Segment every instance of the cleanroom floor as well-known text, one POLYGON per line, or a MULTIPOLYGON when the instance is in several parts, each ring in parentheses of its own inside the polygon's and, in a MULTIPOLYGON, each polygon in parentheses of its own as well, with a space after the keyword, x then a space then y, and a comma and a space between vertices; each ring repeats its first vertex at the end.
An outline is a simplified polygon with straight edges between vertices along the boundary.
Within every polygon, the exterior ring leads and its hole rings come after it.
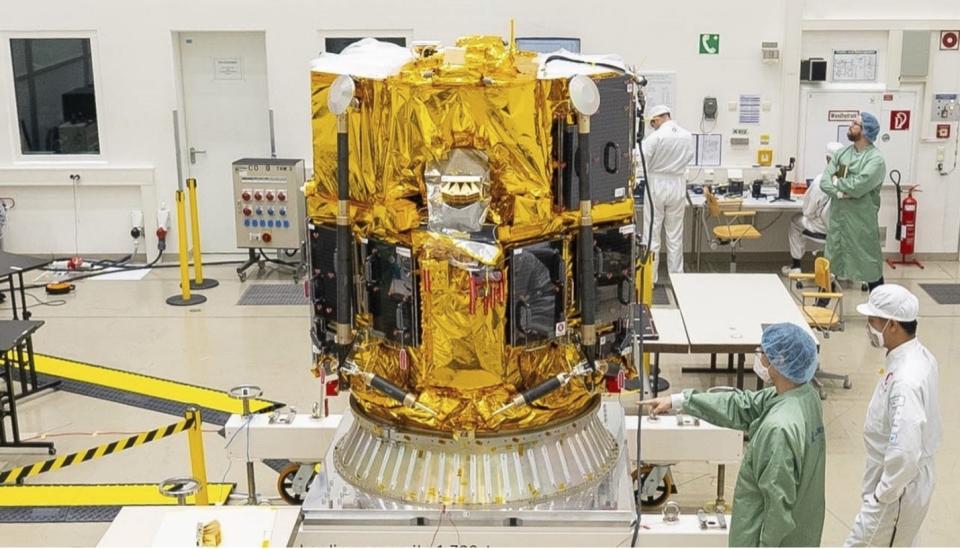
MULTIPOLYGON (((311 376, 307 307, 290 306, 237 307, 236 303, 244 288, 230 266, 209 267, 206 274, 221 281, 220 287, 203 292, 210 300, 199 307, 179 308, 166 305, 163 299, 178 292, 178 270, 157 268, 140 281, 82 281, 62 306, 33 306, 34 318, 47 322, 33 339, 39 352, 224 390, 244 382, 262 386, 265 396, 308 412, 320 394, 320 384, 311 376)), ((862 319, 856 315, 855 305, 867 297, 858 288, 845 290, 846 331, 821 342, 825 369, 849 373, 855 386, 849 392, 833 385, 823 406, 828 438, 827 481, 827 508, 823 545, 841 545, 858 510, 864 455, 861 433, 865 413, 884 354, 869 347, 862 319)), ((956 262, 928 262, 924 270, 906 266, 885 272, 887 281, 901 283, 916 293, 921 303, 919 338, 939 359, 944 442, 938 456, 938 482, 921 540, 924 545, 945 546, 957 542, 953 524, 960 511, 955 494, 960 492, 960 401, 949 397, 950 387, 960 387, 960 372, 953 361, 960 353, 960 306, 939 306, 917 285, 921 282, 960 282, 960 265, 956 262)), ((21 404, 21 429, 28 433, 84 433, 146 430, 172 422, 170 416, 58 391, 21 404)), ((190 471, 185 438, 175 436, 130 451, 44 474, 36 483, 99 483, 154 482, 190 471)), ((109 525, 104 523, 80 524, 0 524, 0 546, 94 546, 109 525)), ((687 510, 694 510, 715 495, 715 467, 682 464, 673 469, 680 492, 673 498, 687 510)), ((214 432, 204 434, 209 480, 236 482, 240 491, 245 491, 243 463, 228 464, 222 438, 214 432)), ((730 383, 725 376, 680 375, 681 366, 707 362, 707 356, 662 355, 661 365, 675 389, 730 383)), ((60 455, 112 440, 116 436, 84 434, 54 437, 60 455)), ((0 469, 46 459, 45 452, 27 454, 5 450, 0 455, 0 469)), ((265 496, 276 496, 275 473, 264 465, 257 464, 258 487, 265 496)), ((779 265, 739 263, 741 272, 775 272, 779 265)), ((728 500, 732 497, 737 468, 731 467, 726 476, 728 500)), ((265 278, 272 282, 291 282, 287 274, 271 272, 265 278)), ((722 272, 727 265, 719 263, 712 268, 722 272)), ((38 298, 49 299, 39 290, 33 291, 38 298)))

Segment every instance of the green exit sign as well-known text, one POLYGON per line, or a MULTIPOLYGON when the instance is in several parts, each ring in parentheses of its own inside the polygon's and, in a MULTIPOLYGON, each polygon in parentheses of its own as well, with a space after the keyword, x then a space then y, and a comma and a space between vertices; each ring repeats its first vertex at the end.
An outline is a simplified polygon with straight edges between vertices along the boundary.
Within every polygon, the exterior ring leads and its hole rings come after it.
POLYGON ((699 34, 699 54, 719 54, 720 48, 720 34, 699 34))

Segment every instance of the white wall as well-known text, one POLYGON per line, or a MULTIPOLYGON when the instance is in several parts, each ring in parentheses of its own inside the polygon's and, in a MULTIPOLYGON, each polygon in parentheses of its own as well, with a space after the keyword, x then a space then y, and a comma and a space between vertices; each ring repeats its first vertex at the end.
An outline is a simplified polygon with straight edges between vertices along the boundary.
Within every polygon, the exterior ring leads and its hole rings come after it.
MULTIPOLYGON (((904 174, 903 184, 920 184, 923 193, 916 196, 919 202, 917 234, 917 251, 923 253, 957 253, 960 236, 960 169, 944 177, 936 172, 936 155, 938 147, 945 147, 946 164, 948 169, 953 163, 957 125, 953 125, 953 138, 948 141, 935 140, 935 124, 931 123, 930 98, 934 93, 960 93, 960 51, 939 51, 939 29, 950 24, 946 22, 905 21, 893 22, 859 22, 839 23, 829 22, 813 23, 817 28, 833 27, 833 30, 811 30, 803 32, 802 57, 820 57, 830 60, 835 49, 862 49, 878 51, 878 80, 891 90, 900 88, 920 90, 921 100, 912 118, 915 138, 914 149, 916 153, 911 174, 904 174), (921 79, 899 81, 900 46, 903 29, 931 30, 931 51, 928 77, 921 79), (891 30, 871 30, 885 27, 891 30)), ((897 217, 896 194, 891 186, 883 188, 880 224, 889 228, 885 251, 893 253, 899 251, 899 244, 892 237, 897 217)), ((960 2, 953 5, 953 12, 960 17, 960 2)), ((887 121, 881 120, 881 130, 887 121)))
MULTIPOLYGON (((740 93, 757 93, 772 107, 762 114, 761 125, 750 129, 753 145, 749 151, 732 151, 725 145, 724 163, 750 164, 759 133, 770 133, 779 159, 795 154, 797 129, 797 63, 801 54, 800 38, 805 18, 832 18, 837 25, 854 16, 888 19, 960 18, 960 2, 936 0, 936 10, 912 3, 908 9, 892 1, 873 2, 865 14, 822 0, 802 2, 748 0, 732 3, 700 0, 670 3, 602 2, 589 5, 573 0, 535 0, 521 1, 413 0, 402 3, 385 0, 358 0, 348 3, 325 0, 50 0, 17 3, 0 17, 0 38, 19 32, 48 31, 88 32, 94 36, 96 79, 103 153, 95 163, 27 162, 16 158, 10 58, 0 46, 0 193, 18 198, 5 244, 9 251, 72 253, 72 218, 64 214, 74 195, 67 174, 82 173, 84 205, 110 197, 109 209, 124 210, 122 214, 81 215, 81 252, 127 252, 127 207, 144 207, 149 234, 156 219, 152 211, 161 201, 172 205, 176 174, 171 111, 177 108, 177 79, 172 34, 177 31, 248 30, 265 31, 270 107, 274 110, 278 151, 281 156, 311 158, 308 61, 316 55, 324 32, 351 29, 398 30, 416 39, 437 39, 449 44, 462 34, 507 34, 509 18, 516 18, 519 35, 581 35, 584 52, 615 52, 644 69, 677 71, 677 119, 692 130, 698 126, 702 97, 715 95, 721 104, 718 130, 728 136, 736 116, 726 108, 740 93), (770 66, 760 63, 760 41, 780 41, 785 63, 770 66), (720 33, 721 55, 698 55, 698 33, 720 33), (92 188, 107 180, 119 186, 118 178, 131 188, 122 192, 109 187, 92 188), (61 217, 62 231, 37 230, 38 223, 53 223, 61 217), (70 230, 69 245, 51 233, 70 230), (35 180, 46 184, 42 191, 34 188, 35 180)), ((954 213, 950 241, 929 242, 931 249, 957 251, 958 222, 954 213)), ((764 244, 785 250, 785 240, 772 240, 764 244)))

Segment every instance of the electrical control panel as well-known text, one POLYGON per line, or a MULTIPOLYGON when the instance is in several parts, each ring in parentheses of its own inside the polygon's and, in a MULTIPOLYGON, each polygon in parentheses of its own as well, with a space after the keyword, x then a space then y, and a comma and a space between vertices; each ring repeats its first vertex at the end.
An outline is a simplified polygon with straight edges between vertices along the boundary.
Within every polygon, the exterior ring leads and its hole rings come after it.
POLYGON ((935 94, 933 98, 931 115, 934 122, 943 122, 960 121, 960 104, 958 104, 958 94, 952 93, 948 94, 935 94))
POLYGON ((237 248, 294 249, 300 249, 303 232, 302 225, 306 216, 302 187, 305 181, 304 162, 297 159, 245 158, 233 162, 233 175, 237 248))

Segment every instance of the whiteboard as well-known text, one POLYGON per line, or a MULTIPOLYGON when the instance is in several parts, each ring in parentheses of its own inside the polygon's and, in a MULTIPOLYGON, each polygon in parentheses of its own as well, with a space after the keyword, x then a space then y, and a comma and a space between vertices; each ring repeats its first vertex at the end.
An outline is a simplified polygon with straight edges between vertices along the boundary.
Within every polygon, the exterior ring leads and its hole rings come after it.
POLYGON ((877 78, 878 51, 874 50, 835 50, 833 57, 833 82, 875 82, 877 78))

